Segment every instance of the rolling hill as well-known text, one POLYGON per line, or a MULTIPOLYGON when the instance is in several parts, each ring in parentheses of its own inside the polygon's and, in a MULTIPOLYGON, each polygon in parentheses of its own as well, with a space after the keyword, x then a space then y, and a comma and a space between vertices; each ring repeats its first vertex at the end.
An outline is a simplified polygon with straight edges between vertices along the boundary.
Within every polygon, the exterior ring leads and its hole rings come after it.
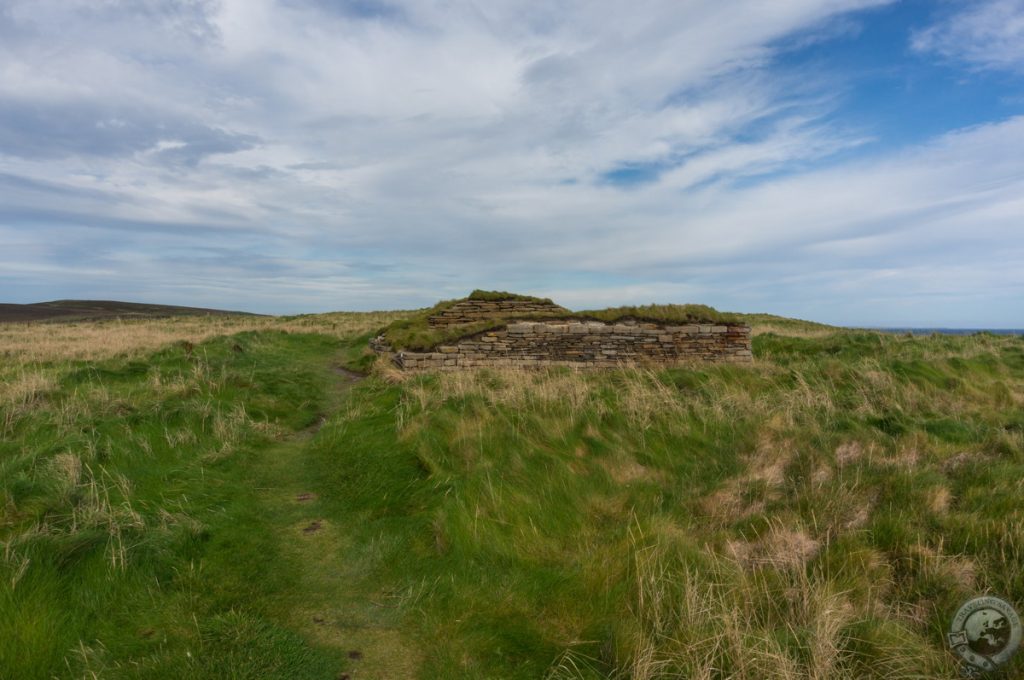
POLYGON ((249 314, 242 312, 179 306, 99 300, 58 300, 46 302, 25 304, 0 303, 0 322, 67 321, 83 321, 116 318, 162 318, 179 316, 238 314, 249 314))

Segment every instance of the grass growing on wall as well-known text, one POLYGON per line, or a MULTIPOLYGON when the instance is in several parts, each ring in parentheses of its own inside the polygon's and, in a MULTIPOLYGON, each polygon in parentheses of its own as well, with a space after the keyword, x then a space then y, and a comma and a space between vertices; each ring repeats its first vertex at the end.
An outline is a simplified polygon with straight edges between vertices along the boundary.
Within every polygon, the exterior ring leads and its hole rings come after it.
MULTIPOLYGON (((943 639, 953 612, 966 598, 988 592, 1024 604, 1024 339, 986 335, 918 337, 813 329, 755 335, 755 365, 576 373, 567 369, 404 375, 382 366, 353 386, 331 366, 364 361, 369 317, 334 335, 311 317, 303 332, 262 329, 100 359, 17 358, 0 368, 0 538, 0 677, 205 678, 633 678, 957 678, 943 639)), ((1004 677, 1024 671, 1019 659, 1004 677)))
POLYGON ((487 291, 476 289, 471 292, 467 299, 478 301, 524 301, 553 304, 549 298, 541 298, 532 296, 501 291, 487 291))
MULTIPOLYGON (((435 327, 429 325, 429 319, 455 304, 458 300, 441 302, 433 307, 394 321, 379 332, 393 348, 415 351, 430 351, 440 345, 490 330, 500 328, 511 322, 548 319, 583 320, 593 320, 613 323, 627 319, 668 324, 726 324, 743 322, 742 316, 720 312, 708 306, 695 304, 630 306, 573 312, 559 308, 550 312, 510 314, 506 317, 495 317, 470 323, 435 327)), ((476 291, 472 294, 504 296, 508 293, 485 293, 476 291)), ((506 299, 484 297, 474 298, 469 299, 506 299)))
POLYGON ((707 305, 691 304, 653 304, 638 306, 626 306, 597 310, 575 312, 573 316, 578 318, 593 319, 612 323, 625 318, 668 324, 690 324, 694 323, 713 324, 729 324, 742 322, 739 315, 721 312, 707 305))

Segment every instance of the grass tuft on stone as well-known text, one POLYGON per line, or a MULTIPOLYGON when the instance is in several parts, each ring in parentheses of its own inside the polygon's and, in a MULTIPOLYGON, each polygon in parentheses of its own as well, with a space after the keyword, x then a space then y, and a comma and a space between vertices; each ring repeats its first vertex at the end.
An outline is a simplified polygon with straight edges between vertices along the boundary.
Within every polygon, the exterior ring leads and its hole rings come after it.
POLYGON ((528 301, 553 304, 550 299, 502 291, 487 291, 476 289, 470 293, 467 299, 481 301, 528 301))
POLYGON ((596 310, 574 312, 572 317, 597 320, 612 323, 627 319, 668 324, 737 324, 743 322, 738 315, 718 311, 710 306, 698 304, 651 304, 642 306, 625 306, 596 310))

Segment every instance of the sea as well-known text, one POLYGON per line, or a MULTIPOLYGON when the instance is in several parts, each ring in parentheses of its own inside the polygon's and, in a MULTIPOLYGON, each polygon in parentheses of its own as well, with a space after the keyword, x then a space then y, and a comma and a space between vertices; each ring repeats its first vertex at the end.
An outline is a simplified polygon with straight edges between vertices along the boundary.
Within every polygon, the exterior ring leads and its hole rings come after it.
POLYGON ((966 328, 909 328, 875 327, 868 330, 874 330, 895 333, 911 333, 917 335, 944 334, 953 335, 970 335, 980 333, 988 333, 998 335, 1024 335, 1024 329, 1010 329, 966 328))

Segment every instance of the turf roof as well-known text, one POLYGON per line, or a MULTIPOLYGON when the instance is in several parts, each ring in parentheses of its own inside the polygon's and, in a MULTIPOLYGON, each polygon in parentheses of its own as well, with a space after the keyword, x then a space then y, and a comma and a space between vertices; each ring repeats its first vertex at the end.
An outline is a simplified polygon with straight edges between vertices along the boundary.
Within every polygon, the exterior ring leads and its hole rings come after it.
MULTIPOLYGON (((543 298, 501 291, 487 291, 476 289, 465 299, 470 300, 497 301, 515 300, 518 301, 529 301, 554 304, 549 298, 543 298)), ((458 299, 456 302, 462 301, 458 299)))
MULTIPOLYGON (((513 321, 545 319, 594 320, 610 323, 628 319, 667 324, 700 323, 733 324, 743 322, 738 316, 720 312, 708 306, 699 304, 626 306, 605 309, 574 312, 568 310, 558 309, 543 313, 515 314, 483 320, 472 323, 438 327, 429 326, 429 318, 451 307, 462 300, 451 300, 440 302, 409 317, 394 322, 380 332, 393 348, 417 351, 427 351, 459 339, 504 326, 513 321)), ((467 299, 478 300, 530 300, 551 302, 549 300, 503 292, 474 290, 467 299)))

